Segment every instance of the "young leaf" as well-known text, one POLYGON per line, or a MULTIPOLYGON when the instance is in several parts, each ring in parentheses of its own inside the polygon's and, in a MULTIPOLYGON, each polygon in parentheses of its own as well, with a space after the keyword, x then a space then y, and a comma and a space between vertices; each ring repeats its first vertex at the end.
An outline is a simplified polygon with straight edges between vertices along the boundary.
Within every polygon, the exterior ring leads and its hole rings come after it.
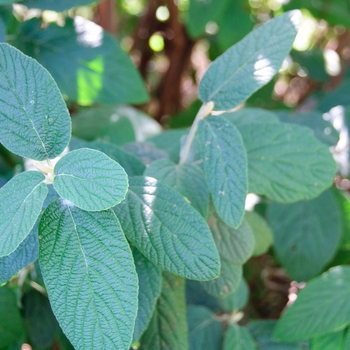
POLYGON ((72 100, 82 105, 90 105, 94 103, 111 104, 130 103, 134 104, 147 102, 149 96, 138 72, 128 56, 120 47, 118 42, 98 25, 77 15, 74 19, 66 18, 64 27, 52 22, 46 28, 41 28, 41 20, 37 18, 27 21, 22 25, 20 34, 16 43, 22 51, 29 54, 45 67, 53 76, 62 93, 72 100))
POLYGON ((328 190, 315 199, 310 201, 306 201, 289 204, 283 204, 273 203, 269 206, 268 213, 269 223, 273 231, 274 237, 274 246, 278 259, 286 269, 291 278, 300 281, 305 281, 319 274, 322 270, 331 260, 336 252, 341 236, 342 229, 340 211, 332 192, 328 190))
POLYGON ((41 212, 42 206, 48 192, 47 185, 42 182, 46 179, 44 175, 35 171, 28 171, 19 174, 6 183, 0 190, 0 257, 7 256, 14 252, 29 234, 41 212))
POLYGON ((10 345, 20 337, 24 330, 22 321, 19 309, 18 309, 16 297, 13 291, 7 286, 2 286, 4 287, 0 287, 0 343, 2 348, 10 345))
POLYGON ((86 148, 83 148, 70 152, 59 160, 54 169, 55 176, 53 185, 58 194, 65 199, 70 201, 79 208, 89 211, 100 211, 110 208, 114 206, 124 199, 128 186, 128 178, 123 168, 117 163, 103 153, 98 151, 86 148))
POLYGON ((144 174, 146 176, 154 177, 163 183, 173 188, 183 195, 188 202, 204 217, 207 217, 209 206, 209 194, 204 174, 201 168, 194 164, 180 164, 178 165, 167 159, 163 159, 152 162, 147 168, 144 174))
POLYGON ((146 329, 151 319, 158 298, 161 292, 162 281, 161 276, 161 269, 160 269, 147 259, 134 247, 133 254, 139 283, 138 306, 138 311, 136 319, 132 343, 138 340, 146 329))
POLYGON ((274 333, 274 338, 288 341, 292 341, 320 336, 343 329, 350 324, 350 266, 337 266, 310 281, 303 290, 299 292, 297 300, 286 310, 282 317, 277 323, 274 333))
POLYGON ((226 331, 223 346, 223 350, 256 350, 257 348, 254 340, 248 329, 244 327, 240 327, 239 325, 235 324, 231 324, 226 331))
POLYGON ((316 139, 312 131, 308 128, 293 124, 277 123, 263 125, 250 124, 239 126, 247 153, 248 161, 249 191, 266 196, 274 201, 288 203, 315 198, 331 185, 336 171, 336 164, 328 147, 316 139))
POLYGON ((10 151, 23 157, 41 160, 55 158, 62 152, 69 142, 71 125, 68 111, 55 82, 47 71, 34 60, 24 55, 16 49, 4 43, 0 43, 0 125, 0 142, 10 151))
POLYGON ((64 11, 74 7, 87 5, 93 2, 98 2, 98 0, 62 0, 58 1, 54 0, 25 0, 21 3, 29 8, 41 9, 42 10, 50 10, 58 12, 64 11))
POLYGON ((4 283, 11 279, 18 271, 27 266, 31 263, 37 259, 38 255, 39 246, 38 237, 38 233, 37 222, 29 234, 22 242, 14 252, 7 256, 0 258, 0 284, 4 283))
POLYGON ((187 308, 187 318, 189 337, 189 346, 191 350, 201 350, 205 349, 216 350, 221 350, 221 345, 223 333, 223 329, 222 325, 219 321, 214 318, 213 312, 204 306, 190 305, 187 308))
POLYGON ((213 101, 215 105, 215 110, 227 110, 237 106, 244 101, 257 90, 269 82, 277 72, 291 48, 297 32, 298 27, 301 21, 301 12, 297 10, 285 13, 265 23, 257 28, 215 60, 209 67, 202 79, 199 86, 199 97, 205 103, 213 101))
POLYGON ((144 177, 130 178, 130 186, 125 201, 113 208, 119 218, 124 231, 130 241, 150 260, 158 266, 173 273, 189 279, 206 280, 218 276, 219 270, 219 257, 209 229, 203 217, 185 201, 181 195, 169 187, 162 184, 154 178, 144 177))
POLYGON ((157 303, 156 308, 150 323, 146 331, 143 335, 140 341, 140 350, 162 350, 166 349, 179 350, 188 350, 188 334, 186 318, 186 306, 184 294, 184 286, 185 284, 183 279, 166 272, 163 272, 163 280, 162 291, 157 303))
POLYGON ((200 146, 203 160, 204 160, 204 170, 206 177, 208 186, 212 196, 215 207, 222 220, 231 226, 238 227, 243 219, 245 202, 247 191, 247 161, 245 149, 239 132, 234 125, 230 123, 222 117, 214 116, 210 116, 200 121, 198 130, 201 142, 200 146))
POLYGON ((42 272, 52 308, 64 332, 77 350, 90 349, 128 349, 131 341, 137 309, 137 296, 138 288, 137 277, 130 248, 126 240, 119 223, 113 211, 89 212, 83 211, 76 207, 65 205, 63 200, 56 200, 50 204, 43 214, 39 226, 40 244, 39 259, 42 272))

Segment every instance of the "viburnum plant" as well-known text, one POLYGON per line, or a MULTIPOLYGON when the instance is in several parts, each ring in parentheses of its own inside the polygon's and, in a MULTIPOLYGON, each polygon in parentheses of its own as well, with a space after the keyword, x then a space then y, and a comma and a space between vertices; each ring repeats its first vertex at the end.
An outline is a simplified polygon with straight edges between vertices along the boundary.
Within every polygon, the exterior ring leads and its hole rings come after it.
MULTIPOLYGON (((328 146, 320 141, 309 128, 295 124, 281 122, 274 113, 257 109, 234 109, 261 87, 269 82, 278 71, 291 48, 301 19, 300 11, 290 11, 283 14, 260 26, 214 61, 204 75, 199 86, 199 97, 203 103, 190 130, 183 133, 181 150, 174 159, 164 158, 161 149, 170 136, 166 133, 157 135, 150 139, 160 150, 141 148, 126 150, 102 141, 84 142, 71 138, 71 120, 61 93, 52 77, 42 65, 8 44, 0 43, 0 142, 10 151, 24 158, 31 159, 36 170, 20 172, 0 189, 0 282, 4 283, 38 257, 39 265, 52 309, 61 328, 75 349, 128 349, 135 341, 142 349, 188 349, 184 288, 184 279, 199 281, 204 290, 219 299, 242 290, 242 266, 260 246, 255 243, 252 228, 264 226, 264 220, 251 213, 245 214, 246 193, 252 192, 266 197, 278 203, 269 207, 269 215, 276 224, 297 200, 307 203, 299 210, 313 210, 309 200, 325 202, 325 208, 335 200, 327 189, 332 185, 337 167, 328 146)), ((315 279, 302 293, 297 303, 290 308, 277 326, 275 337, 288 341, 307 339, 338 329, 349 323, 349 316, 339 308, 334 320, 328 321, 328 328, 323 325, 326 308, 319 308, 307 295, 308 291, 319 288, 320 281, 315 279), (320 314, 312 326, 301 317, 315 318, 313 312, 320 314)), ((242 349, 238 344, 254 349, 254 341, 249 330, 236 324, 239 318, 231 317, 222 349, 242 349)), ((299 270, 287 261, 285 267, 301 279, 316 276, 329 260, 325 259, 299 270)), ((349 279, 336 283, 337 275, 350 273, 348 269, 328 271, 321 279, 334 284, 334 288, 349 288, 349 279)), ((0 289, 0 299, 13 304, 10 289, 5 286, 0 289)), ((0 329, 1 349, 10 344, 13 339, 0 329)), ((145 100, 145 90, 134 88, 135 101, 145 100)), ((195 312, 205 314, 215 322, 208 310, 188 311, 189 324, 195 312)), ((78 96, 83 101, 93 98, 87 89, 78 96)), ((66 94, 71 95, 70 85, 63 84, 66 94)), ((337 242, 325 247, 334 252, 337 242)), ((120 85, 121 92, 132 84, 120 85)), ((133 70, 131 81, 139 78, 133 70)))

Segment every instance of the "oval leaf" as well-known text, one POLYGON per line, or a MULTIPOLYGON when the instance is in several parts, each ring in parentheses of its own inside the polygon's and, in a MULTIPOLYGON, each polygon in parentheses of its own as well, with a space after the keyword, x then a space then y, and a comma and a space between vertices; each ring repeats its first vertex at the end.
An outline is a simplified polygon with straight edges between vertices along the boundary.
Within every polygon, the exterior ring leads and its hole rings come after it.
POLYGON ((320 336, 343 329, 350 324, 350 266, 338 266, 331 269, 320 276, 313 279, 299 292, 297 300, 289 307, 278 322, 274 332, 274 338, 286 341, 292 341, 320 336))
POLYGON ((206 280, 218 276, 219 270, 219 258, 216 247, 207 224, 200 214, 187 203, 180 194, 169 187, 162 184, 154 178, 146 177, 136 177, 130 179, 130 185, 126 200, 114 208, 125 233, 130 241, 150 260, 162 268, 173 273, 189 279, 206 280))
POLYGON ((124 199, 128 186, 128 178, 123 168, 116 162, 101 152, 87 148, 83 148, 71 152, 61 158, 55 166, 54 170, 55 176, 53 185, 58 194, 63 198, 68 200, 81 209, 89 211, 99 211, 110 208, 114 206, 124 199))
POLYGON ((254 340, 248 329, 244 327, 240 327, 239 325, 235 324, 231 324, 226 331, 223 346, 223 350, 256 350, 257 348, 254 340))
POLYGON ((47 186, 42 182, 46 179, 44 175, 35 171, 27 171, 19 174, 6 183, 0 190, 0 257, 7 256, 14 252, 29 234, 41 212, 42 206, 48 192, 47 186))
POLYGON ((87 212, 73 206, 64 205, 62 200, 56 200, 50 204, 43 214, 39 226, 40 244, 39 259, 42 272, 52 308, 63 330, 76 349, 126 349, 130 346, 137 309, 137 296, 138 288, 137 277, 131 251, 116 217, 112 210, 97 212, 87 212))
POLYGON ((215 207, 220 217, 229 225, 235 227, 239 226, 243 219, 245 202, 247 191, 247 161, 246 154, 241 135, 234 125, 230 123, 224 118, 216 116, 210 116, 200 121, 198 130, 201 141, 200 147, 201 147, 202 158, 204 161, 204 170, 206 177, 208 186, 212 196, 215 207))
POLYGON ((51 159, 57 157, 62 152, 69 142, 71 126, 69 114, 65 103, 55 82, 47 71, 33 59, 26 56, 16 49, 6 44, 0 44, 0 125, 0 142, 10 151, 23 157, 39 160, 51 159))
POLYGON ((301 12, 297 10, 285 13, 265 23, 257 28, 215 60, 209 67, 202 79, 199 86, 199 97, 205 103, 213 101, 215 105, 215 110, 227 110, 235 107, 246 100, 250 95, 270 81, 277 72, 292 47, 301 19, 301 12))

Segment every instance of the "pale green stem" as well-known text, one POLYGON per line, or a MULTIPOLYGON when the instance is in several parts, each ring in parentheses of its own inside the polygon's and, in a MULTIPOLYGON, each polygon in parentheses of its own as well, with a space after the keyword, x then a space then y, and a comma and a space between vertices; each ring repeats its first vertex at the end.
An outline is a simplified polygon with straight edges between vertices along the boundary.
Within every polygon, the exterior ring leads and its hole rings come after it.
POLYGON ((186 163, 194 138, 198 128, 198 125, 199 121, 203 119, 209 115, 212 111, 214 107, 214 102, 211 101, 207 103, 202 105, 198 112, 192 125, 184 146, 181 152, 181 154, 179 164, 183 164, 186 163))

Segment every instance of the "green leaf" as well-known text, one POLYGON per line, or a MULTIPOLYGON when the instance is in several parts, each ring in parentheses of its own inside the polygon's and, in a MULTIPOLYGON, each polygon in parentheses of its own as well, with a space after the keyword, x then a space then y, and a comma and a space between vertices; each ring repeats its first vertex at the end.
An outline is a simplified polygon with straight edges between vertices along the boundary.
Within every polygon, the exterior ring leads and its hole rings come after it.
POLYGON ((232 293, 225 297, 221 302, 223 308, 227 311, 232 313, 235 311, 241 310, 245 307, 248 302, 249 296, 249 288, 247 283, 244 278, 242 278, 236 290, 232 293))
POLYGON ((166 272, 163 272, 163 284, 162 291, 157 303, 156 308, 150 323, 146 331, 140 341, 140 350, 162 350, 166 349, 179 350, 188 350, 188 334, 186 318, 186 307, 184 293, 184 286, 185 284, 183 279, 166 272))
POLYGON ((26 0, 22 2, 22 4, 29 8, 32 8, 44 10, 50 10, 60 12, 67 10, 74 7, 87 5, 94 2, 98 2, 100 0, 62 0, 58 1, 54 0, 26 0))
POLYGON ((53 76, 63 94, 67 96, 70 100, 75 101, 82 105, 90 105, 96 103, 109 104, 130 103, 134 104, 143 103, 148 100, 148 94, 138 72, 128 56, 120 47, 118 42, 98 25, 81 17, 75 17, 74 19, 66 18, 63 28, 54 22, 46 28, 42 29, 40 20, 36 18, 26 22, 22 26, 20 35, 16 43, 21 50, 34 58, 46 68, 53 76))
POLYGON ((278 322, 274 334, 274 338, 288 341, 292 341, 325 335, 325 334, 343 329, 350 324, 350 266, 337 266, 310 281, 305 288, 300 291, 297 299, 286 311, 278 322))
POLYGON ((251 124, 238 127, 242 135, 248 158, 249 191, 255 193, 266 196, 270 199, 280 202, 288 203, 315 198, 331 185, 336 171, 336 164, 327 146, 317 140, 310 129, 299 125, 279 123, 271 123, 264 125, 257 125, 251 124))
POLYGON ((342 350, 347 348, 343 346, 343 341, 344 331, 339 331, 341 332, 336 332, 328 334, 318 337, 312 339, 311 342, 312 346, 311 349, 315 350, 319 349, 326 350, 342 350))
POLYGON ((24 55, 16 49, 4 43, 0 43, 0 125, 0 142, 10 151, 23 157, 39 160, 43 160, 57 157, 69 143, 71 126, 68 111, 55 82, 47 71, 34 60, 24 55))
POLYGON ((90 142, 87 146, 102 152, 120 164, 124 169, 128 176, 142 176, 146 168, 145 164, 138 158, 132 154, 114 145, 101 141, 93 141, 95 142, 90 142))
POLYGON ((254 248, 253 255, 258 256, 263 254, 267 252, 273 242, 273 236, 272 232, 265 219, 258 214, 254 212, 245 212, 245 219, 249 225, 253 233, 254 237, 254 248))
POLYGON ((2 19, 0 17, 0 42, 5 42, 5 40, 6 28, 4 23, 2 19))
POLYGON ((147 142, 131 142, 124 145, 123 144, 123 149, 128 152, 134 155, 140 159, 147 165, 158 159, 166 159, 168 158, 168 154, 166 152, 155 147, 153 143, 149 142, 145 141, 147 142))
POLYGON ((285 13, 265 23, 250 33, 241 41, 229 49, 211 64, 202 79, 199 86, 199 96, 203 103, 213 101, 215 105, 215 110, 227 110, 235 107, 246 100, 250 95, 269 82, 277 72, 291 48, 297 32, 301 19, 301 12, 297 10, 285 13))
POLYGON ((332 192, 328 190, 315 199, 310 201, 306 201, 289 204, 282 204, 272 203, 268 209, 268 220, 274 235, 274 246, 278 259, 286 269, 291 278, 300 281, 305 281, 319 274, 322 270, 331 260, 335 254, 341 237, 342 226, 340 210, 332 192))
POLYGON ((128 178, 123 168, 117 163, 103 153, 92 149, 84 148, 70 152, 59 160, 54 169, 55 176, 53 185, 58 194, 62 197, 70 201, 79 208, 89 211, 98 211, 110 208, 114 206, 124 199, 128 186, 128 178))
POLYGON ((7 286, 0 287, 0 343, 2 347, 6 347, 10 345, 20 337, 24 330, 22 321, 20 313, 18 308, 17 303, 16 297, 13 291, 7 286))
POLYGON ((265 350, 306 350, 310 349, 308 341, 294 342, 296 343, 283 342, 277 341, 272 338, 272 333, 275 327, 276 321, 268 320, 259 320, 257 321, 253 321, 248 324, 248 328, 258 344, 258 349, 265 350))
POLYGON ((35 225, 29 234, 22 242, 14 252, 7 256, 0 258, 0 285, 6 282, 12 278, 18 271, 27 266, 31 263, 37 259, 39 246, 38 239, 38 232, 37 223, 35 225))
POLYGON ((39 348, 45 348, 51 346, 54 340, 56 333, 59 328, 57 321, 53 313, 48 299, 42 294, 33 289, 29 293, 25 294, 23 300, 23 313, 29 336, 33 345, 39 348))
POLYGON ((137 277, 131 251, 115 214, 110 210, 98 212, 87 212, 73 206, 65 205, 65 200, 56 200, 50 204, 43 214, 39 226, 40 243, 39 258, 41 269, 53 311, 63 330, 76 349, 128 349, 131 341, 137 309, 137 296, 138 288, 137 277))
POLYGON ((206 33, 206 27, 207 23, 211 21, 215 21, 220 18, 229 0, 209 0, 205 1, 199 0, 190 0, 188 14, 185 23, 189 34, 192 39, 195 39, 206 33))
POLYGON ((223 328, 221 323, 215 319, 213 313, 207 308, 203 306, 189 305, 187 308, 187 317, 189 342, 189 346, 191 350, 201 350, 205 349, 216 350, 220 350, 223 334, 223 328))
POLYGON ((181 195, 169 187, 162 184, 154 178, 144 177, 130 178, 130 186, 125 200, 114 209, 129 240, 151 261, 163 269, 186 278, 200 280, 206 280, 218 276, 219 270, 219 257, 209 229, 203 217, 183 199, 181 195))
POLYGON ((244 327, 240 327, 239 325, 235 324, 231 324, 226 331, 223 346, 223 350, 256 350, 257 348, 254 340, 248 329, 244 327))
POLYGON ((216 210, 222 219, 229 225, 235 227, 239 226, 243 219, 245 202, 247 191, 247 161, 246 154, 241 135, 234 125, 230 123, 222 117, 214 116, 210 116, 199 122, 198 130, 201 142, 200 144, 202 156, 204 163, 204 170, 206 177, 208 186, 211 193, 216 210))
POLYGON ((41 211, 43 203, 48 192, 47 186, 42 182, 46 179, 44 175, 35 171, 27 171, 19 174, 6 183, 0 190, 0 257, 7 256, 14 252, 29 234, 33 227, 41 211))
POLYGON ((147 259, 134 247, 133 254, 139 283, 138 306, 138 311, 135 323, 133 338, 133 343, 138 340, 146 329, 151 319, 158 298, 161 292, 162 282, 160 269, 147 259))
POLYGON ((209 194, 204 174, 201 168, 194 164, 180 164, 178 165, 167 159, 163 159, 152 162, 147 168, 144 175, 156 178, 156 179, 178 191, 203 217, 207 217, 209 206, 209 194))

